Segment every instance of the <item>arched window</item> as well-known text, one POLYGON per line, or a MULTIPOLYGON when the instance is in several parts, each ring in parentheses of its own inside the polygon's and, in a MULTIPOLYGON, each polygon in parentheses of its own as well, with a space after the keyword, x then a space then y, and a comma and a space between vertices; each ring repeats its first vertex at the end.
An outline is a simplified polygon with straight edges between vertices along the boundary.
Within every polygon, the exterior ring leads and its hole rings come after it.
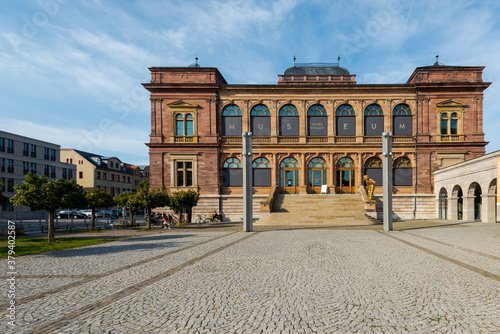
POLYGON ((364 165, 364 175, 367 175, 376 182, 377 185, 382 186, 383 184, 383 171, 382 167, 383 167, 381 159, 376 157, 372 157, 368 159, 367 159, 364 165))
POLYGON ((251 129, 253 136, 270 136, 271 132, 270 123, 270 113, 268 107, 264 105, 257 105, 252 108, 251 113, 251 129))
POLYGON ((279 136, 299 136, 299 117, 298 112, 295 106, 291 105, 286 105, 281 108, 279 112, 280 126, 280 131, 279 136))
POLYGON ((253 186, 258 187, 266 187, 271 186, 271 165, 268 159, 264 158, 258 158, 253 161, 252 165, 253 179, 253 186))
POLYGON ((400 157, 393 161, 393 186, 412 186, 412 171, 413 171, 411 162, 408 158, 404 157, 400 157))
POLYGON ((325 160, 321 158, 314 158, 309 162, 308 167, 308 185, 315 190, 320 191, 322 185, 327 185, 327 165, 325 160))
POLYGON ((384 128, 384 123, 383 112, 380 106, 376 104, 371 104, 365 108, 364 115, 364 136, 381 136, 384 128))
POLYGON ((193 118, 192 114, 177 114, 176 119, 176 136, 193 136, 193 122, 194 118, 193 118))
POLYGON ((314 105, 309 108, 307 113, 308 125, 308 131, 307 136, 327 136, 327 116, 326 111, 324 107, 320 105, 314 105))
POLYGON ((345 104, 338 107, 336 111, 336 136, 356 136, 356 129, 355 114, 353 109, 349 104, 345 104))
POLYGON ((242 187, 242 165, 239 159, 235 158, 229 158, 224 162, 223 169, 223 187, 242 187))
POLYGON ((393 135, 398 136, 412 136, 412 114, 410 108, 405 104, 400 104, 395 106, 393 110, 393 135))
POLYGON ((236 105, 230 105, 225 107, 222 114, 223 132, 223 136, 241 136, 242 132, 242 120, 241 116, 242 114, 240 108, 236 105))

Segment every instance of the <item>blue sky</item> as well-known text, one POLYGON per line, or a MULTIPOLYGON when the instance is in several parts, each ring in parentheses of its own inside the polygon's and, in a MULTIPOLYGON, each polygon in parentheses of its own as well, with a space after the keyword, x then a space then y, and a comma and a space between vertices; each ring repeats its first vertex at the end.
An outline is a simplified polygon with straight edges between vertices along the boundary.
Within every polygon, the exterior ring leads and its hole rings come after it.
POLYGON ((0 3, 0 129, 99 154, 116 156, 128 163, 148 164, 148 151, 144 143, 149 142, 150 124, 150 105, 148 93, 140 84, 149 81, 149 66, 189 66, 197 55, 202 66, 217 67, 230 84, 258 83, 275 84, 280 74, 293 64, 294 53, 298 62, 336 62, 340 53, 341 65, 357 76, 357 83, 405 83, 416 67, 434 64, 436 51, 440 62, 451 65, 486 65, 483 79, 494 83, 486 90, 484 104, 484 131, 488 142, 487 152, 499 150, 500 96, 500 2, 495 0, 416 0, 220 0, 141 1, 137 0, 7 0, 0 3))

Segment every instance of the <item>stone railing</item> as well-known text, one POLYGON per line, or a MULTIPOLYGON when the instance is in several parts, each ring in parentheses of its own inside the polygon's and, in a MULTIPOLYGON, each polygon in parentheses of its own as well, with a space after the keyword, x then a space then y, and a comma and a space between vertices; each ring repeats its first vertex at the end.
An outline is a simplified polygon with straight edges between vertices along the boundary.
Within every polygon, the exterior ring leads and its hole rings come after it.
POLYGON ((277 189, 277 185, 274 185, 271 189, 269 194, 266 200, 260 202, 260 219, 271 214, 272 208, 275 194, 277 189))

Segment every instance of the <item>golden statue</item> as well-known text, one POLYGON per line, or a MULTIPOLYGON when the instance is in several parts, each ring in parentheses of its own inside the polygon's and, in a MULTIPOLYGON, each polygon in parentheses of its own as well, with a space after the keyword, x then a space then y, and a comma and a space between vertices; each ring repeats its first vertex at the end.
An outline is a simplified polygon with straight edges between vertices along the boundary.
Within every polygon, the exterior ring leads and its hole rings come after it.
POLYGON ((364 178, 363 178, 366 183, 367 187, 367 192, 368 200, 372 200, 374 191, 375 190, 376 182, 367 175, 365 175, 364 178))

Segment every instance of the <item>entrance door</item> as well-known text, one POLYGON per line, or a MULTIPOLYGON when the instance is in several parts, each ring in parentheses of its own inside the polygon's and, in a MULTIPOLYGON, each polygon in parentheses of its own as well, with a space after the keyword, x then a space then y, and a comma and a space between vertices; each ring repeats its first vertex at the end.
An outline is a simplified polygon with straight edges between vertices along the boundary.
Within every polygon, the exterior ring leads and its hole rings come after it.
POLYGON ((316 193, 321 193, 321 186, 327 184, 327 166, 325 161, 321 158, 314 158, 309 162, 308 166, 309 170, 308 175, 309 181, 308 185, 311 190, 316 193))
POLYGON ((343 158, 338 161, 337 166, 337 193, 356 193, 355 184, 355 169, 354 162, 349 158, 343 158))
POLYGON ((299 192, 299 171, 298 164, 296 160, 292 158, 287 158, 282 161, 280 165, 281 171, 280 170, 281 178, 281 185, 283 192, 288 193, 295 194, 299 192))

